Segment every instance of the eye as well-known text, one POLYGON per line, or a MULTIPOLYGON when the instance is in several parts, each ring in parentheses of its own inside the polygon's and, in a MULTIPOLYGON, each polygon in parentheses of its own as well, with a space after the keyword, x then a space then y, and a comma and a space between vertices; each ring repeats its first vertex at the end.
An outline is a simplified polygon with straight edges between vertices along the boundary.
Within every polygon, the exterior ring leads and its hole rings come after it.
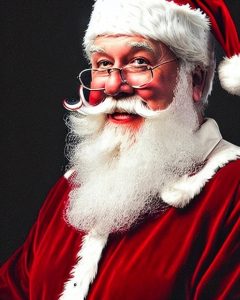
POLYGON ((107 68, 111 67, 112 63, 110 61, 106 60, 99 60, 101 61, 97 62, 97 68, 107 68))
POLYGON ((148 59, 147 61, 145 58, 136 58, 132 60, 130 64, 135 65, 149 65, 148 59))

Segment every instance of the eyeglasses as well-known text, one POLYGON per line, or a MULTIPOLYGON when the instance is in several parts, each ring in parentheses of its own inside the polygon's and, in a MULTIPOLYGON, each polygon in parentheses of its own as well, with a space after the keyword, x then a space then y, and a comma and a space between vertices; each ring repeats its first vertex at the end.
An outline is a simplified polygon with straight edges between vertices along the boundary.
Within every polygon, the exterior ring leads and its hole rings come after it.
POLYGON ((112 72, 119 71, 122 82, 125 83, 134 88, 141 88, 145 86, 150 83, 153 79, 153 70, 163 65, 178 60, 175 58, 173 59, 164 61, 155 66, 143 65, 136 66, 132 65, 127 65, 121 68, 108 68, 104 69, 100 68, 96 68, 86 69, 80 72, 78 78, 83 87, 89 90, 96 91, 105 90, 105 84, 112 72))

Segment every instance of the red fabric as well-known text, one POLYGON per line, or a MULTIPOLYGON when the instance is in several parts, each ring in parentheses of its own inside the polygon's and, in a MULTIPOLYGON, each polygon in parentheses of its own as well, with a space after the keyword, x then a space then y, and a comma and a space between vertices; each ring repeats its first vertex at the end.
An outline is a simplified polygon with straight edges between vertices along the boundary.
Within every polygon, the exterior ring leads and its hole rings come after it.
MULTIPOLYGON (((180 5, 189 4, 193 8, 199 8, 206 13, 210 20, 213 33, 225 52, 227 57, 231 57, 236 54, 240 54, 240 43, 238 34, 236 28, 236 26, 232 18, 227 6, 223 0, 174 0, 175 3, 180 5)), ((173 1, 169 0, 167 1, 173 1)))
MULTIPOLYGON (((202 192, 184 209, 170 208, 156 218, 147 221, 136 229, 122 235, 111 235, 99 265, 99 272, 90 289, 87 300, 160 300, 172 299, 197 300, 229 300, 240 299, 240 250, 239 237, 240 222, 239 218, 240 206, 240 192, 239 188, 240 176, 240 161, 235 161, 220 169, 214 177, 204 188, 202 192)), ((69 276, 69 272, 76 261, 76 254, 79 249, 82 237, 81 233, 68 226, 63 219, 63 211, 70 188, 66 179, 62 178, 51 191, 25 244, 2 267, 0 273, 0 300, 18 300, 22 299, 39 300, 56 300, 63 288, 63 284, 69 276)))

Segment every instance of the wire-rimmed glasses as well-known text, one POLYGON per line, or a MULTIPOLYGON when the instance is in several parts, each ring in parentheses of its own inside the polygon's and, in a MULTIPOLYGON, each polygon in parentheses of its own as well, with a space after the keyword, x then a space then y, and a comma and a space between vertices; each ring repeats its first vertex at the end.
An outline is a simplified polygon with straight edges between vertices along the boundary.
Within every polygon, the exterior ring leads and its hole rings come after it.
POLYGON ((127 65, 121 68, 115 68, 117 67, 109 68, 97 68, 83 69, 78 76, 79 81, 85 89, 92 91, 98 91, 105 90, 105 86, 106 82, 113 72, 118 71, 120 75, 122 82, 125 83, 134 88, 143 88, 153 80, 153 74, 154 76, 153 70, 163 65, 178 60, 175 58, 168 60, 164 61, 155 66, 151 66, 146 64, 142 65, 127 65))

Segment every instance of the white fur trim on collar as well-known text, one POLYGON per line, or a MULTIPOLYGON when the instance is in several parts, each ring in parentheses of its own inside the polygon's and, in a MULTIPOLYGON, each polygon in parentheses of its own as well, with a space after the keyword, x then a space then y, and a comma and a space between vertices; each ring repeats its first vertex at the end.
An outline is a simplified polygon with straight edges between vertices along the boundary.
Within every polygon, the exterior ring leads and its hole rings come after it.
POLYGON ((91 17, 84 39, 84 45, 88 58, 90 53, 90 49, 93 44, 96 37, 100 35, 114 34, 137 35, 163 42, 172 49, 176 56, 195 63, 201 63, 208 66, 210 54, 208 45, 210 36, 209 20, 207 15, 199 9, 192 9, 189 4, 183 5, 179 5, 172 1, 162 0, 97 0, 94 5, 91 17))
POLYGON ((207 117, 205 121, 195 133, 196 139, 198 140, 198 144, 201 149, 203 162, 208 158, 210 154, 215 148, 222 139, 222 136, 219 130, 219 128, 215 120, 207 117))
POLYGON ((73 268, 70 274, 71 278, 65 283, 64 288, 59 300, 84 300, 88 292, 90 284, 92 283, 97 273, 99 260, 100 260, 102 252, 107 242, 108 236, 100 235, 93 231, 84 237, 82 243, 81 248, 77 255, 78 262, 73 268))
POLYGON ((163 201, 168 204, 172 206, 181 208, 185 206, 197 195, 198 195, 207 182, 213 177, 217 170, 225 165, 229 162, 240 158, 240 148, 223 140, 222 140, 210 155, 204 167, 196 174, 192 176, 184 175, 180 180, 168 187, 162 192, 161 196, 163 201))

